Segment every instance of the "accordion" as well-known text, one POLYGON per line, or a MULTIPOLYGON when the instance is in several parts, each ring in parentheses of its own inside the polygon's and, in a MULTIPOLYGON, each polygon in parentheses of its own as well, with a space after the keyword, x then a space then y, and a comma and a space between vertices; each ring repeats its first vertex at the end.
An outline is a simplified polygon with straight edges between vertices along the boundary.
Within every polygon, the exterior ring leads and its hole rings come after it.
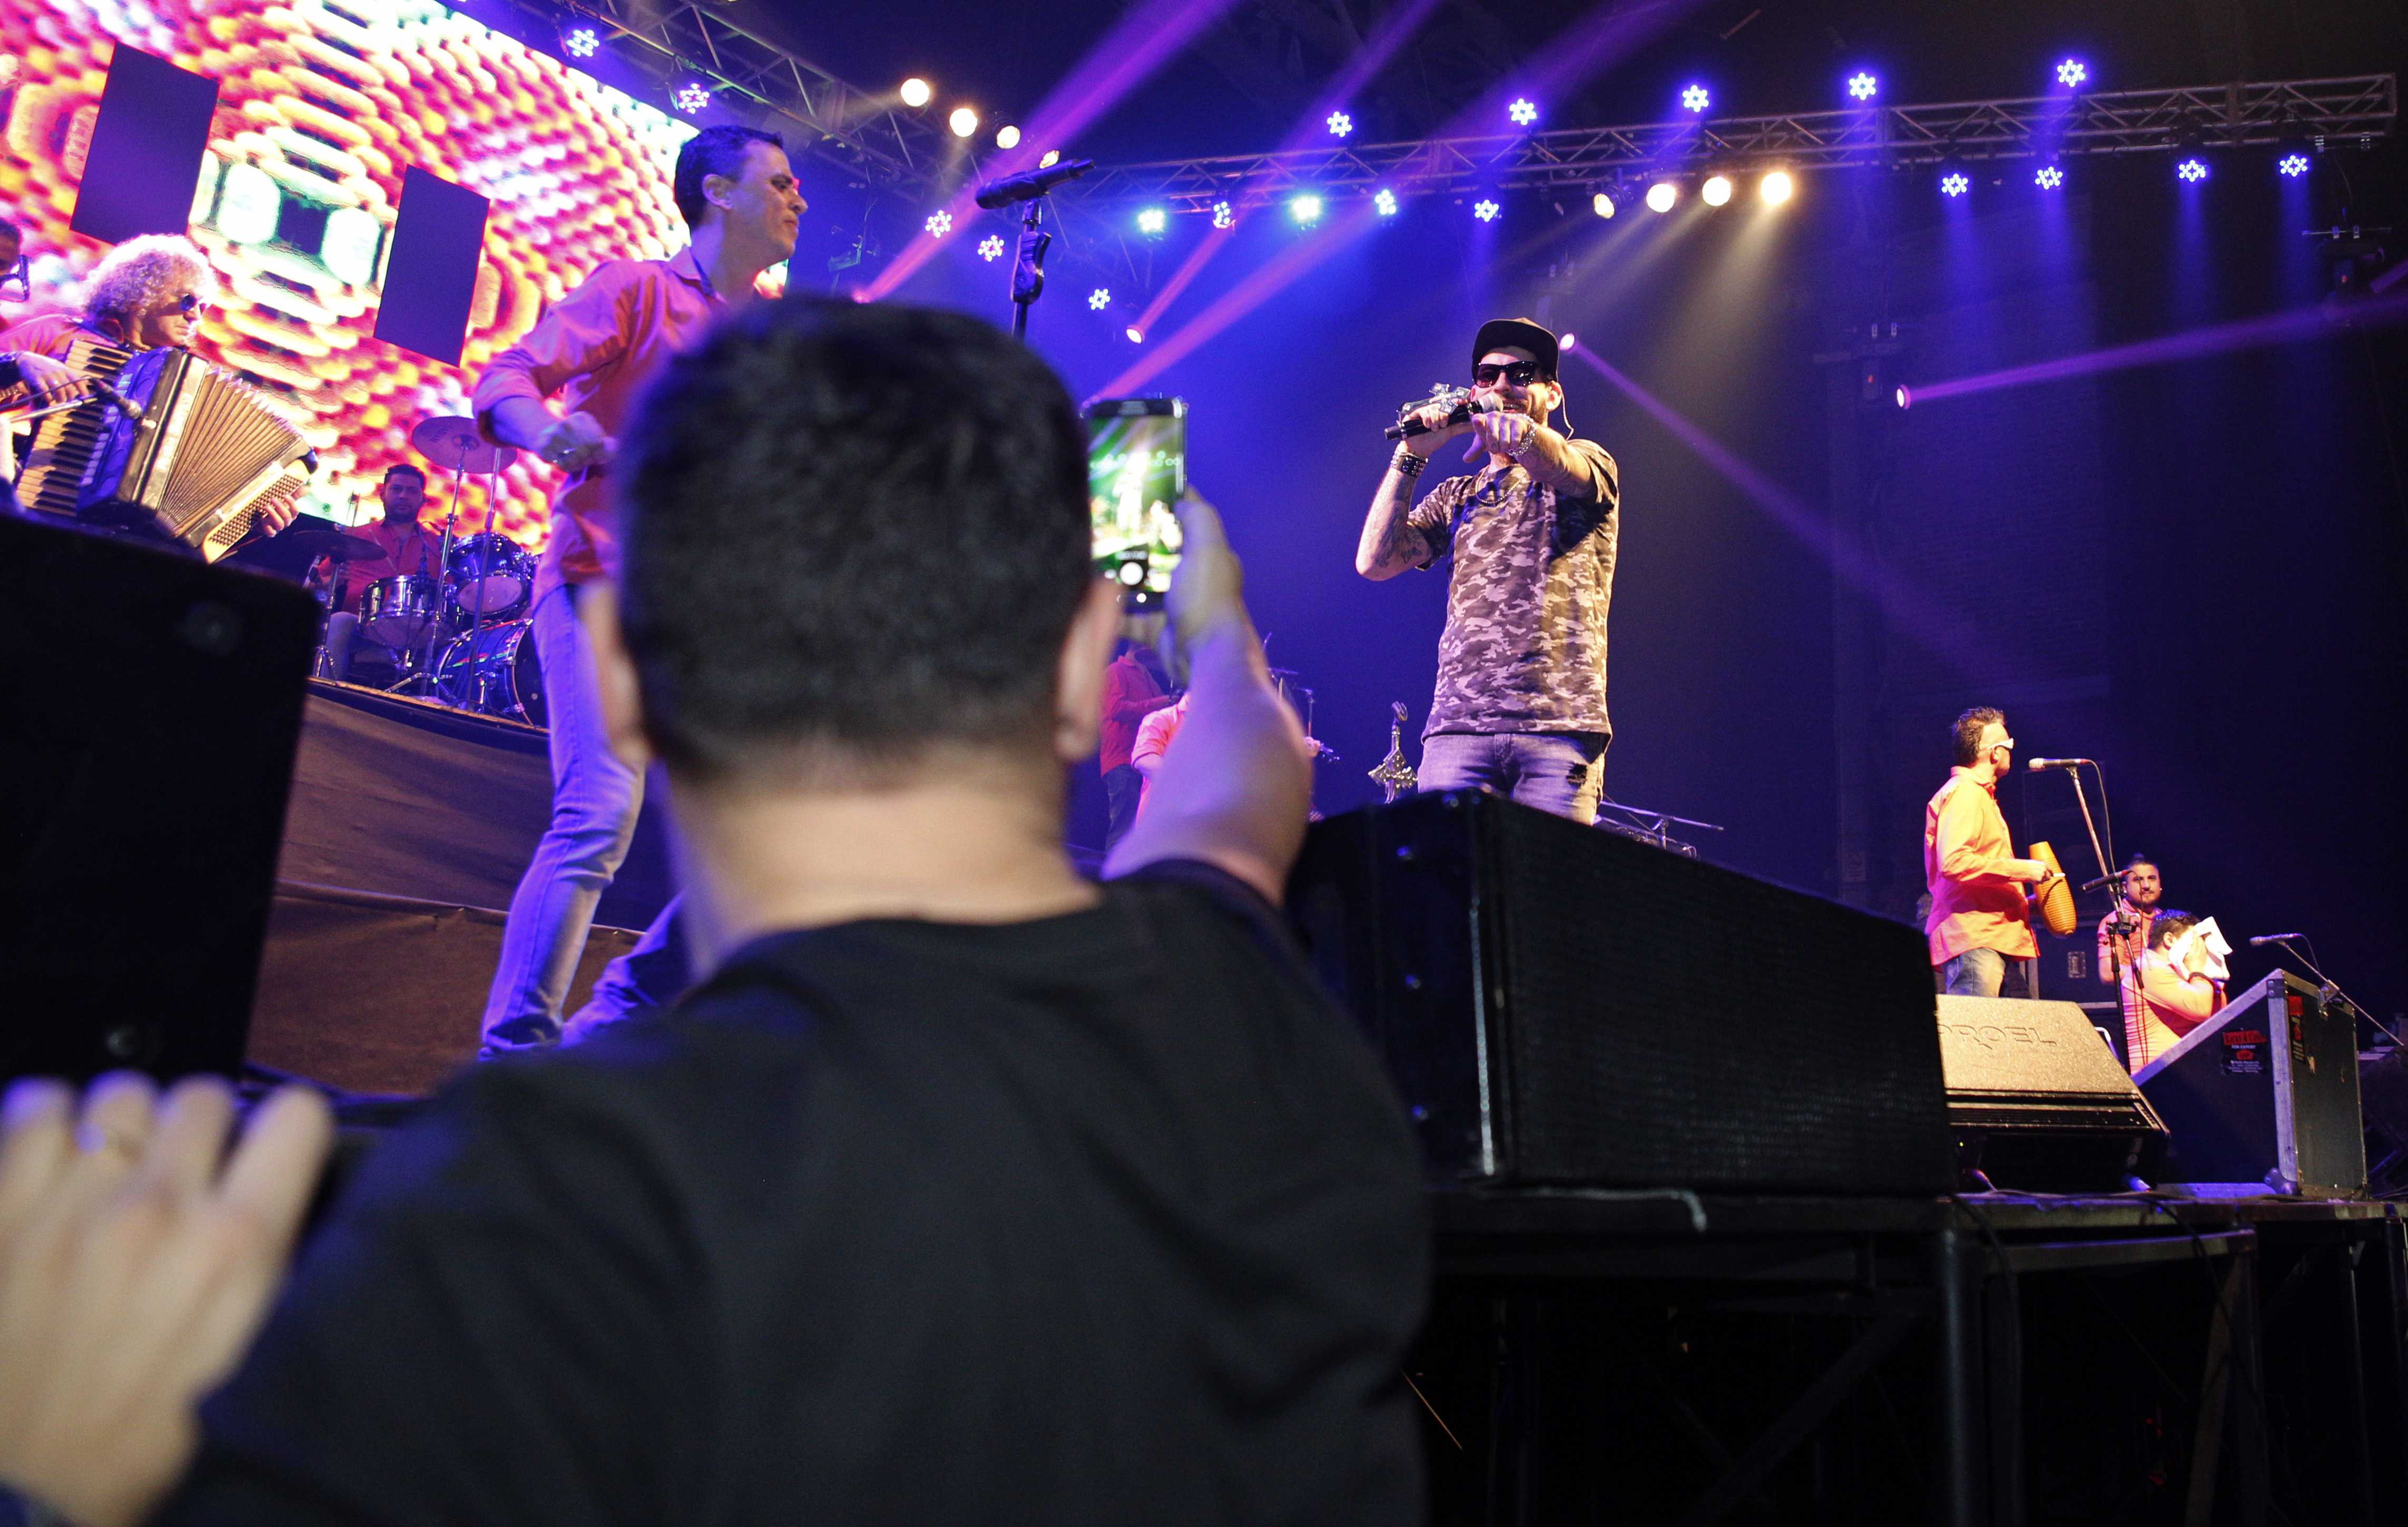
POLYGON ((263 500, 298 489, 315 460, 297 428, 272 408, 251 385, 183 350, 165 349, 132 352, 79 336, 64 360, 80 374, 108 381, 139 416, 132 419, 100 397, 40 421, 17 487, 25 507, 133 531, 182 544, 213 564, 250 532, 263 500))

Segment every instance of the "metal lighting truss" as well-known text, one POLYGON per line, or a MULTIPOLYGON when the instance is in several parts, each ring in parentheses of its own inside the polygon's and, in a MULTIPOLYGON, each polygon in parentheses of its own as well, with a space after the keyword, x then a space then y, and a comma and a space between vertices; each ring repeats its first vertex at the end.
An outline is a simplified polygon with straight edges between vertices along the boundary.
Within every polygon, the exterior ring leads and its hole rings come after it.
POLYGON ((895 108, 884 96, 860 90, 810 62, 696 4, 675 0, 520 0, 521 7, 551 16, 564 28, 587 23, 625 60, 666 79, 690 76, 704 82, 719 96, 736 98, 783 115, 816 136, 811 148, 876 183, 898 189, 924 190, 935 184, 946 142, 939 128, 910 111, 895 108))
POLYGON ((1616 178, 1753 168, 1910 167, 1959 160, 2163 151, 2184 145, 2212 148, 2316 139, 2370 139, 2386 135, 2397 111, 2397 77, 2387 74, 2346 78, 2233 84, 1919 106, 1863 107, 1809 113, 1436 139, 1105 166, 1054 193, 1082 203, 1144 199, 1181 211, 1262 205, 1293 191, 1364 194, 1386 187, 1400 195, 1549 189, 1584 193, 1616 178))

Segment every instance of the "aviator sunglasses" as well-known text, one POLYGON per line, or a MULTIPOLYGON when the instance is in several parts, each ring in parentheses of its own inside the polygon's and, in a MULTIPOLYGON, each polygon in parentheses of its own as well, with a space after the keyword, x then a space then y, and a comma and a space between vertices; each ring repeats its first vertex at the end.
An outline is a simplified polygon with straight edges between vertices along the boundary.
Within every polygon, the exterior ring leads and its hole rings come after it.
POLYGON ((1526 387, 1540 377, 1539 363, 1532 361, 1502 365, 1492 364, 1475 364, 1473 374, 1476 384, 1483 386, 1494 386, 1501 377, 1515 387, 1526 387))

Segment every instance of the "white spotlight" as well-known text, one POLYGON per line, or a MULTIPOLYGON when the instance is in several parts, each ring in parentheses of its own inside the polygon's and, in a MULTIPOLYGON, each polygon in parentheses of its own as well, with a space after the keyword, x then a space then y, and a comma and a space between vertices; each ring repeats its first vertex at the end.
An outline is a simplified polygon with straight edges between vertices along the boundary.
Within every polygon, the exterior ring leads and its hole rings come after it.
POLYGON ((976 134, 979 124, 979 117, 974 109, 966 106, 957 107, 951 113, 948 123, 956 137, 967 138, 976 134))
POLYGON ((1008 150, 1017 147, 1021 140, 1021 130, 1015 125, 1009 124, 999 129, 995 137, 997 149, 1008 150))
POLYGON ((1709 178, 1703 184, 1700 193, 1701 198, 1707 205, 1717 207, 1726 205, 1730 200, 1733 191, 1732 183, 1727 176, 1716 175, 1709 178))
POLYGON ((1788 171, 1775 170, 1764 176, 1759 184, 1759 195, 1769 205, 1782 205, 1789 201, 1795 193, 1795 182, 1788 171))
POLYGON ((1675 181, 1662 180, 1652 185, 1647 192, 1644 201, 1650 209, 1659 214, 1668 213, 1677 202, 1679 195, 1679 189, 1675 181))
POLYGON ((1600 191, 1594 193, 1592 199, 1592 207, 1596 216, 1601 219, 1610 219, 1615 215, 1616 206, 1612 196, 1606 192, 1600 191))
POLYGON ((925 107, 933 97, 933 88, 927 80, 915 77, 902 82, 899 92, 900 98, 905 105, 913 107, 925 107))

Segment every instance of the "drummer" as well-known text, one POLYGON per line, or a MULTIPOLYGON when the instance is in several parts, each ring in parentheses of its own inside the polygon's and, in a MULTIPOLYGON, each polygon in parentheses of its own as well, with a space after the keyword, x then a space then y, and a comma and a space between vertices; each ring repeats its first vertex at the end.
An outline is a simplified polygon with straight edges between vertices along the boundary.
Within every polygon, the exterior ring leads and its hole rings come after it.
POLYGON ((378 491, 383 512, 381 520, 356 528, 354 534, 376 544, 383 553, 382 557, 352 561, 346 565, 339 608, 357 612, 363 591, 372 583, 397 576, 423 575, 439 579, 442 570, 441 528, 423 525, 418 520, 425 500, 425 476, 418 466, 402 462, 388 467, 378 491))

